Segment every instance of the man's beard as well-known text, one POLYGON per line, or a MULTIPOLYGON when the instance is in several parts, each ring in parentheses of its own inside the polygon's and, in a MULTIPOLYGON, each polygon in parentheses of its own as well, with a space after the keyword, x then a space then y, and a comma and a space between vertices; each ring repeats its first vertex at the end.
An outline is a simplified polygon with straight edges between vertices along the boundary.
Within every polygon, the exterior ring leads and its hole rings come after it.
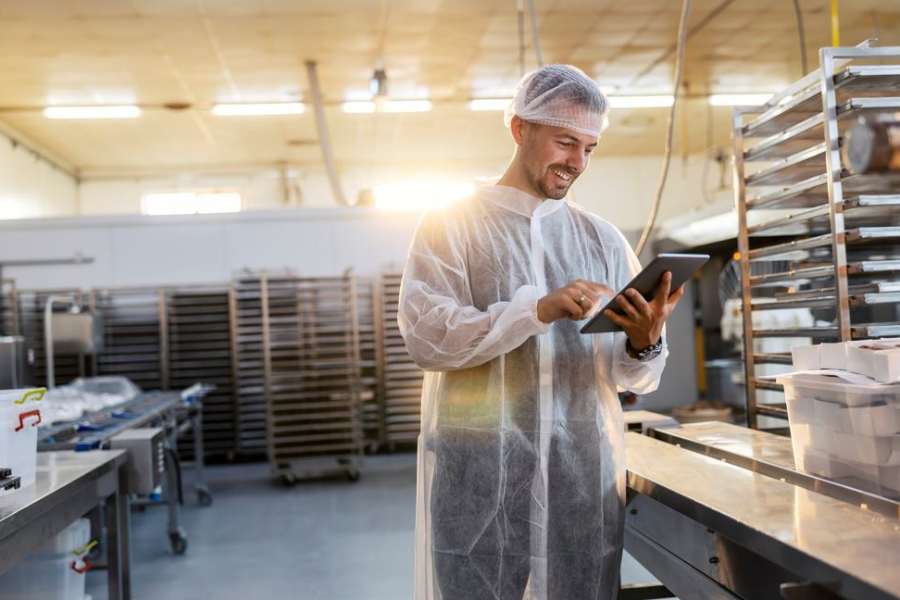
MULTIPOLYGON (((572 174, 572 180, 564 187, 551 186, 547 184, 545 177, 531 175, 532 187, 540 193, 542 197, 555 200, 559 200, 564 198, 577 177, 572 174)), ((545 169, 543 173, 551 177, 555 177, 552 172, 552 166, 545 169)), ((565 169, 558 168, 558 170, 568 173, 565 169)))

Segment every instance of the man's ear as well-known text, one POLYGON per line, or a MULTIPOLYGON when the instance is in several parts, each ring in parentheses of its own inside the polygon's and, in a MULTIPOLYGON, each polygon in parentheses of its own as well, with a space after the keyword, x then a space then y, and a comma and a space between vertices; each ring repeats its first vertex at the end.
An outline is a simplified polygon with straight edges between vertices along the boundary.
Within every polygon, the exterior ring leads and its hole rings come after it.
POLYGON ((519 117, 515 115, 511 117, 510 126, 510 130, 516 144, 521 145, 524 134, 524 130, 527 126, 526 122, 519 117))

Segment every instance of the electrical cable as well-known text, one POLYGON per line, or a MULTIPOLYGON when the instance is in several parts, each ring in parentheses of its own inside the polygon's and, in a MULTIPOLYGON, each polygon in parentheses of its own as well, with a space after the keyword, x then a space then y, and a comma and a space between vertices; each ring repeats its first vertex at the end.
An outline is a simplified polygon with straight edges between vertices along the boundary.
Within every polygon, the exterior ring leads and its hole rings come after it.
POLYGON ((793 0, 793 3, 796 20, 800 46, 800 56, 801 60, 802 76, 805 76, 808 72, 808 66, 806 48, 805 30, 801 8, 798 0, 793 0))
POLYGON ((523 78, 526 72, 525 60, 526 46, 525 41, 524 22, 525 18, 524 11, 524 0, 517 0, 517 16, 518 50, 519 67, 520 71, 519 76, 523 78))
POLYGON ((671 160, 676 108, 677 109, 683 73, 684 54, 686 44, 687 22, 692 0, 683 0, 678 32, 677 50, 675 64, 675 76, 673 98, 668 117, 667 131, 663 166, 655 198, 647 221, 635 249, 635 254, 639 256, 648 242, 656 221, 667 179, 671 160))
POLYGON ((534 0, 527 0, 532 32, 533 44, 538 67, 543 67, 544 63, 542 51, 540 43, 540 33, 534 2, 534 0))

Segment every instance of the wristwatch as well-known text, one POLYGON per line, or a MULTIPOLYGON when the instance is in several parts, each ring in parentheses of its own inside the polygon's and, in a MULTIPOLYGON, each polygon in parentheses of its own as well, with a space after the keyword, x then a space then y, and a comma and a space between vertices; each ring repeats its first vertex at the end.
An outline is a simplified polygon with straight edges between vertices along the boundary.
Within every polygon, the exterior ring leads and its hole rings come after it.
POLYGON ((641 350, 635 350, 631 344, 630 339, 626 341, 626 351, 629 356, 642 362, 647 362, 659 356, 662 350, 662 338, 660 338, 656 343, 641 350))

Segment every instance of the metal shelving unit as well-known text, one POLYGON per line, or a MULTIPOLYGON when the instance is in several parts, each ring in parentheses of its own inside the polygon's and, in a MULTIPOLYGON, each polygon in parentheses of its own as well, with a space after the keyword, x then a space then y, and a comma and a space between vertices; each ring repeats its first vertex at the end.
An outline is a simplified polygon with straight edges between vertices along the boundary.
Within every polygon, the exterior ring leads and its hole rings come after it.
POLYGON ((93 357, 95 366, 94 371, 97 375, 114 375, 127 377, 143 390, 168 389, 168 367, 166 359, 168 351, 168 337, 164 293, 158 288, 135 288, 94 289, 89 294, 89 303, 103 316, 104 336, 104 346, 100 353, 93 357))
POLYGON ((20 335, 21 329, 18 306, 18 298, 16 290, 15 280, 11 279, 2 279, 0 282, 0 336, 7 336, 20 335))
POLYGON ((235 279, 233 290, 229 297, 232 335, 231 344, 232 369, 236 400, 235 405, 236 420, 234 446, 237 455, 264 455, 266 451, 266 407, 263 341, 263 317, 262 300, 263 280, 259 275, 245 274, 235 279))
POLYGON ((392 449, 398 444, 414 443, 418 438, 420 427, 420 416, 423 373, 408 354, 397 323, 400 285, 402 273, 386 272, 379 277, 376 288, 376 304, 379 345, 378 360, 379 380, 379 394, 382 404, 384 440, 392 449))
MULTIPOLYGON (((237 424, 231 354, 232 345, 230 303, 230 287, 226 285, 211 285, 171 288, 164 290, 168 330, 167 383, 169 388, 185 389, 198 382, 215 386, 203 399, 202 424, 205 455, 210 458, 233 459, 236 451, 235 442, 237 424)), ((193 433, 179 440, 179 451, 190 457, 193 447, 193 433)))
POLYGON ((334 469, 334 460, 352 481, 359 477, 359 461, 364 447, 360 403, 359 340, 355 278, 351 275, 332 278, 273 277, 263 274, 260 279, 266 405, 267 409, 267 447, 274 474, 289 484, 301 478, 319 475, 334 469))
POLYGON ((359 339, 360 395, 364 438, 366 447, 369 451, 375 451, 385 442, 381 428, 382 422, 381 404, 378 397, 378 374, 377 347, 379 343, 375 324, 376 320, 374 294, 374 283, 371 279, 358 278, 356 288, 359 339))
POLYGON ((735 108, 733 120, 735 191, 739 222, 739 246, 742 272, 745 370, 749 426, 757 428, 757 415, 788 417, 783 404, 757 402, 757 390, 781 391, 780 385, 758 378, 758 365, 791 363, 789 353, 755 353, 753 340, 772 337, 811 338, 817 342, 900 335, 896 304, 900 303, 900 180, 896 176, 852 174, 841 163, 841 136, 859 117, 900 110, 900 48, 822 48, 819 68, 772 98, 765 106, 735 108), (752 315, 758 311, 805 308, 815 311, 816 325, 810 326, 755 330, 752 315), (751 275, 751 265, 774 260, 788 267, 751 275), (754 211, 781 209, 775 216, 755 219, 754 211), (778 243, 765 245, 765 236, 778 236, 778 243), (889 61, 899 64, 875 64, 889 61))

